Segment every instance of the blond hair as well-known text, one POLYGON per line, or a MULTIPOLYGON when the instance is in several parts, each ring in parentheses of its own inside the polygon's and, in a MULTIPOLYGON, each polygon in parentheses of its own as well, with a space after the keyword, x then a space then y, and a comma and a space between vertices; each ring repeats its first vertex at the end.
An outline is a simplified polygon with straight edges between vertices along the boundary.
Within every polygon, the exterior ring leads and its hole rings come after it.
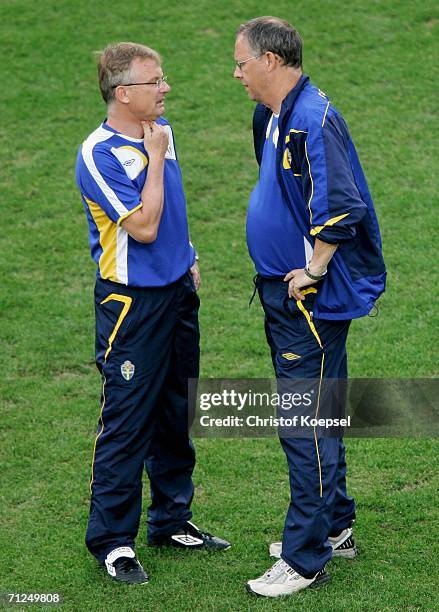
POLYGON ((143 45, 130 42, 119 42, 121 43, 110 44, 102 51, 97 53, 98 59, 98 75, 100 91, 103 98, 107 105, 111 103, 115 98, 115 86, 129 81, 131 70, 133 60, 137 58, 142 59, 151 59, 161 65, 161 57, 155 50, 143 45))

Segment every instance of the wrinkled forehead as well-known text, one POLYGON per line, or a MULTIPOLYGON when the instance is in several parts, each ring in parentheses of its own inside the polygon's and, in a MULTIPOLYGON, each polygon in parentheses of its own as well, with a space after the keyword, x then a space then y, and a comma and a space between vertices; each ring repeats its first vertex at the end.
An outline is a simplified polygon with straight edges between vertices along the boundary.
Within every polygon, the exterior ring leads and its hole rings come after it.
POLYGON ((133 77, 144 78, 147 80, 152 79, 150 80, 157 79, 163 76, 162 66, 153 58, 134 58, 131 64, 130 72, 133 77))

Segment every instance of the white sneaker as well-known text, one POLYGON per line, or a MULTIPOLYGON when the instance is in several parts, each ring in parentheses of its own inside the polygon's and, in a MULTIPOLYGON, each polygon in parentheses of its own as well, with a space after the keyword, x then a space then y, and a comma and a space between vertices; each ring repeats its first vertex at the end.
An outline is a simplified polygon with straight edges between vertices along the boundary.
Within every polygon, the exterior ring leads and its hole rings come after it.
POLYGON ((246 585, 247 591, 254 594, 267 597, 277 597, 292 594, 308 587, 321 585, 329 581, 329 577, 324 568, 313 577, 309 579, 305 578, 299 574, 284 561, 281 559, 274 564, 270 569, 257 579, 248 581, 246 585))
MULTIPOLYGON (((340 533, 337 537, 327 538, 332 547, 333 551, 333 557, 340 557, 352 559, 357 556, 358 553, 353 536, 353 532, 351 528, 347 528, 340 533)), ((269 551, 270 556, 274 558, 280 558, 282 551, 282 542, 275 542, 270 544, 269 551)))

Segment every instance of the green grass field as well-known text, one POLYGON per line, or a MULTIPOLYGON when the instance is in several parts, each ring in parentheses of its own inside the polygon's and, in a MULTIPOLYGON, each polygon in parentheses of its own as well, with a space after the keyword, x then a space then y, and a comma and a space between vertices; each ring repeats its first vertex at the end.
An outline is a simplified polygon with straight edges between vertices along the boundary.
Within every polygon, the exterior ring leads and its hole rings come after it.
POLYGON ((86 2, 82 0, 0 0, 0 26, 2 57, 0 180, 3 231, 0 236, 1 304, 1 387, 0 592, 61 592, 65 610, 182 611, 270 610, 341 611, 435 610, 439 597, 433 581, 439 567, 433 549, 437 539, 437 441, 432 439, 348 439, 349 484, 358 504, 357 538, 362 554, 356 561, 331 561, 332 584, 319 590, 308 590, 282 602, 251 599, 243 584, 269 567, 267 544, 280 536, 288 499, 287 469, 278 440, 199 440, 193 520, 201 526, 234 542, 231 551, 218 555, 149 551, 143 523, 137 541, 139 557, 152 576, 150 584, 137 589, 111 583, 86 550, 83 541, 88 512, 88 478, 99 407, 100 382, 93 356, 93 284, 95 269, 89 255, 85 215, 73 180, 77 147, 104 117, 105 109, 99 97, 92 52, 115 40, 137 40, 160 50, 173 89, 167 100, 167 117, 173 124, 187 192, 192 239, 200 253, 203 277, 201 321, 203 377, 270 377, 271 365, 263 333, 261 308, 256 303, 248 310, 253 269, 245 247, 245 213, 248 196, 257 176, 251 137, 252 104, 232 77, 234 33, 240 22, 270 11, 293 22, 305 40, 305 70, 345 115, 364 165, 380 218, 389 277, 379 316, 354 322, 350 335, 350 374, 359 377, 431 377, 437 374, 437 194, 437 171, 433 163, 437 147, 437 4, 432 0, 352 0, 279 2, 268 5, 252 0, 220 3, 200 2, 86 2))

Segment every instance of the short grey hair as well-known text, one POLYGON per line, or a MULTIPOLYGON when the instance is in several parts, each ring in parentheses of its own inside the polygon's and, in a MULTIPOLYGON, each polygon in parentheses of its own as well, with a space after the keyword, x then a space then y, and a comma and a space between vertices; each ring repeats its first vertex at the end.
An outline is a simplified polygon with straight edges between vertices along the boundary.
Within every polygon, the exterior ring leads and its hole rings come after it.
POLYGON ((108 45, 102 52, 98 52, 98 77, 101 94, 107 105, 114 101, 115 97, 114 88, 118 85, 130 79, 131 69, 133 60, 137 58, 142 59, 151 59, 161 65, 161 57, 156 51, 144 45, 130 42, 121 42, 108 45))
POLYGON ((302 64, 302 40, 299 34, 292 25, 286 21, 276 17, 270 16, 263 16, 251 20, 244 24, 241 24, 237 31, 237 36, 244 35, 255 54, 262 55, 267 52, 271 52, 277 55, 283 60, 285 65, 297 68, 301 68, 302 64))

